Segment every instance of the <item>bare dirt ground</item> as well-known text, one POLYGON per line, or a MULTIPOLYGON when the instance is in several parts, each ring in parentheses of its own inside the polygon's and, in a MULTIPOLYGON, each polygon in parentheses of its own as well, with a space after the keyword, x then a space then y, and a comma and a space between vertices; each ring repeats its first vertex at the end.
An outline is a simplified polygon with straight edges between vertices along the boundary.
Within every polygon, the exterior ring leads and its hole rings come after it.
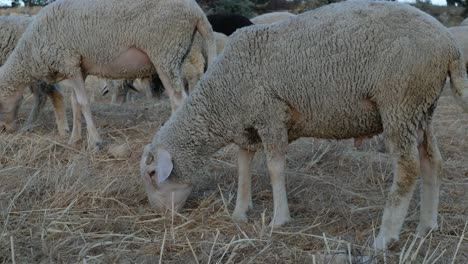
MULTIPOLYGON (((416 191, 401 236, 401 242, 384 254, 373 251, 371 244, 378 229, 387 191, 392 181, 391 160, 387 154, 378 152, 375 140, 370 140, 359 150, 355 149, 351 140, 337 142, 306 138, 293 143, 289 148, 287 173, 289 202, 293 221, 284 227, 271 229, 268 225, 272 212, 272 195, 263 155, 258 153, 254 164, 253 187, 254 208, 249 214, 248 224, 236 224, 229 218, 234 206, 236 189, 236 146, 229 146, 217 153, 211 160, 209 173, 204 181, 203 191, 193 194, 180 214, 156 214, 150 208, 139 178, 139 161, 143 145, 149 143, 158 128, 170 115, 169 101, 139 98, 122 106, 109 104, 110 98, 98 95, 98 82, 93 80, 88 83, 93 100, 93 112, 99 131, 109 145, 128 144, 130 157, 116 158, 108 155, 105 148, 97 155, 87 150, 85 141, 75 146, 67 146, 67 139, 58 138, 52 110, 49 103, 33 131, 0 135, 0 263, 315 263, 415 263, 468 263, 468 240, 464 234, 468 216, 468 118, 454 102, 448 91, 444 91, 435 116, 435 129, 444 161, 439 223, 441 228, 424 239, 415 238, 414 233, 417 224, 419 192, 416 191)), ((22 122, 26 119, 31 103, 26 99, 20 117, 22 122)), ((71 125, 71 109, 67 108, 68 118, 71 125)), ((87 132, 83 122, 83 136, 87 132)))

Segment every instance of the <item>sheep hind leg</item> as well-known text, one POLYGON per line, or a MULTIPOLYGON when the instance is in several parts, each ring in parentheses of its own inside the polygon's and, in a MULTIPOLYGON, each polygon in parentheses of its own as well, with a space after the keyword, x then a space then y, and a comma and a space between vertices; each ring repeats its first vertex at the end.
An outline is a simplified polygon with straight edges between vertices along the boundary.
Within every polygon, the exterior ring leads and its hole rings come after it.
POLYGON ((248 219, 246 214, 249 208, 252 208, 252 203, 251 180, 251 163, 255 154, 255 151, 251 151, 241 148, 240 147, 238 158, 238 184, 236 205, 234 211, 232 215, 233 219, 237 222, 246 222, 248 219))
POLYGON ((112 104, 115 104, 122 105, 127 101, 128 89, 126 85, 125 80, 114 80, 113 83, 113 93, 111 101, 112 104))
POLYGON ((171 105, 172 113, 176 111, 183 103, 185 99, 187 96, 183 88, 181 80, 177 78, 171 78, 169 74, 166 74, 163 70, 159 69, 158 70, 158 74, 164 87, 168 94, 171 102, 171 105))
POLYGON ((374 247, 378 249, 385 249, 391 242, 399 240, 399 234, 408 210, 409 205, 414 189, 416 180, 419 173, 419 161, 417 158, 417 152, 416 135, 412 135, 407 131, 416 131, 416 129, 402 124, 399 129, 391 132, 384 131, 390 151, 394 157, 394 178, 392 186, 388 195, 382 218, 382 222, 379 233, 374 243, 374 247))
POLYGON ((48 95, 51 99, 52 103, 54 107, 54 112, 57 126, 58 130, 59 136, 63 138, 66 136, 69 131, 69 127, 66 115, 64 103, 64 98, 63 96, 58 89, 58 85, 56 84, 53 89, 51 89, 49 94, 48 95))
POLYGON ((86 92, 85 87, 85 83, 83 78, 81 75, 69 80, 73 83, 73 89, 77 105, 81 108, 81 112, 84 116, 87 127, 88 137, 88 146, 98 150, 101 146, 103 142, 101 138, 96 129, 92 116, 89 101, 86 92))
POLYGON ((179 47, 177 50, 173 50, 164 54, 162 59, 160 52, 152 52, 153 47, 148 47, 148 56, 155 67, 158 75, 162 83, 164 88, 168 95, 171 102, 172 113, 176 111, 183 103, 187 96, 184 90, 182 79, 182 66, 185 55, 189 52, 190 46, 192 42, 193 33, 184 32, 182 31, 173 36, 178 42, 173 44, 179 47))
POLYGON ((417 233, 422 236, 433 230, 438 229, 437 220, 438 212, 439 194, 442 160, 435 137, 432 132, 432 127, 429 121, 423 132, 423 136, 422 141, 418 148, 419 152, 421 171, 422 178, 421 193, 421 197, 420 220, 417 229, 417 233))
POLYGON ((75 92, 73 90, 70 98, 72 106, 73 120, 73 125, 72 130, 68 144, 71 145, 75 145, 82 138, 81 129, 81 109, 77 101, 75 92))

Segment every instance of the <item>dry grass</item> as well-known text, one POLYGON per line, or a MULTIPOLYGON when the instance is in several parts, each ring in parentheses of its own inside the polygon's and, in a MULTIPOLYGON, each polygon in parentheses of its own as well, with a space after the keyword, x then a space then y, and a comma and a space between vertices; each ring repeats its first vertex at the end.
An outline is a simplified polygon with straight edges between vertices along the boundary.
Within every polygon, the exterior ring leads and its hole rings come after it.
POLYGON ((35 6, 33 7, 24 7, 4 8, 0 8, 0 15, 20 16, 31 16, 36 14, 43 8, 39 6, 35 6))
MULTIPOLYGON (((108 104, 109 98, 100 98, 95 91, 92 98, 100 103, 93 106, 94 116, 100 132, 109 144, 128 144, 131 154, 129 158, 112 158, 105 150, 96 155, 88 153, 85 141, 77 146, 66 146, 66 139, 58 138, 51 108, 47 109, 34 131, 0 135, 0 262, 5 263, 317 263, 468 263, 468 241, 465 235, 468 218, 468 152, 467 115, 462 113, 447 93, 442 97, 436 114, 435 125, 441 151, 445 161, 440 204, 440 230, 423 239, 415 238, 413 232, 417 224, 419 193, 415 194, 401 237, 401 243, 384 254, 375 252, 370 246, 377 229, 392 175, 390 160, 387 154, 377 152, 375 141, 371 140, 360 150, 355 150, 351 141, 332 142, 313 139, 301 139, 290 146, 287 171, 289 203, 294 221, 282 228, 272 229, 267 226, 272 210, 272 195, 262 155, 258 155, 254 164, 253 190, 254 210, 249 213, 250 219, 248 224, 239 225, 231 221, 230 216, 234 206, 236 185, 236 148, 232 145, 220 151, 212 160, 208 182, 203 190, 192 196, 184 210, 178 214, 156 214, 150 209, 139 179, 139 159, 143 144, 149 143, 160 125, 169 117, 170 107, 168 101, 151 101, 140 99, 121 107, 108 104)), ((32 15, 38 10, 17 8, 0 10, 2 15, 32 15)), ((29 110, 28 104, 22 109, 21 118, 25 119, 29 110)), ((97 86, 95 79, 89 86, 97 86)))
MULTIPOLYGON (((465 226, 468 219, 468 151, 467 118, 445 92, 440 101, 435 120, 440 147, 445 161, 440 204, 440 229, 421 241, 413 236, 418 217, 417 198, 413 200, 401 237, 401 243, 384 254, 374 252, 370 246, 380 220, 386 192, 391 182, 391 165, 387 154, 376 152, 375 140, 368 141, 360 151, 355 150, 351 141, 331 142, 312 139, 301 139, 290 146, 287 171, 289 203, 294 220, 284 228, 272 229, 267 226, 272 210, 272 196, 262 154, 256 157, 253 180, 254 207, 248 224, 238 225, 229 219, 235 202, 236 178, 236 147, 230 146, 218 152, 212 160, 208 182, 203 190, 192 196, 184 210, 178 214, 156 214, 150 209, 139 179, 139 160, 142 146, 150 141, 162 122, 169 117, 170 107, 167 100, 155 101, 139 99, 120 108, 105 102, 110 99, 93 96, 99 103, 93 105, 94 115, 101 133, 109 144, 126 144, 130 147, 131 157, 118 159, 108 156, 105 150, 95 156, 86 150, 86 143, 71 147, 65 144, 66 140, 58 138, 51 108, 46 110, 34 131, 0 135, 0 262, 5 263, 269 263, 377 263, 452 263, 468 263, 468 242, 465 236, 465 226)), ((21 118, 26 119, 28 106, 22 108, 21 118)), ((95 79, 88 85, 97 86, 95 79)))

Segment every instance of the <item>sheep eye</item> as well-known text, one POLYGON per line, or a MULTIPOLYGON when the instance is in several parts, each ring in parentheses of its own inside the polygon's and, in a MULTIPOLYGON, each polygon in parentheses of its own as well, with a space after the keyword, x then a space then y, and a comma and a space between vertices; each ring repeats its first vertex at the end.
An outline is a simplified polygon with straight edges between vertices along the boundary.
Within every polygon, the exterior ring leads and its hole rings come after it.
POLYGON ((150 165, 154 160, 154 155, 150 152, 149 151, 148 156, 146 159, 146 165, 150 165))

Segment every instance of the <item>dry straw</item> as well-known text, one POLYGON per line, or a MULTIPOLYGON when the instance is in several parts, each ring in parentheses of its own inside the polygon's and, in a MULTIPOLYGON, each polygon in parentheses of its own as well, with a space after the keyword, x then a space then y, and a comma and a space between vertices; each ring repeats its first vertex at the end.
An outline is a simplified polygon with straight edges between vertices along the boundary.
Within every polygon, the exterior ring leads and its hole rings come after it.
MULTIPOLYGON (((129 156, 118 158, 107 154, 106 149, 95 155, 85 149, 86 141, 74 146, 66 146, 66 140, 58 137, 50 106, 44 113, 32 131, 0 135, 0 263, 276 263, 468 263, 468 242, 465 235, 468 212, 468 148, 467 117, 446 93, 442 95, 435 117, 435 129, 444 161, 439 221, 440 229, 423 238, 413 236, 419 215, 418 206, 419 193, 416 192, 401 234, 401 242, 386 252, 376 252, 371 246, 392 177, 391 160, 387 154, 379 152, 375 141, 370 140, 356 151, 351 140, 336 142, 313 139, 301 139, 290 146, 287 158, 288 195, 293 221, 285 227, 272 229, 268 225, 272 212, 272 195, 265 163, 261 153, 254 159, 253 194, 254 209, 249 214, 249 223, 236 225, 230 218, 234 205, 236 189, 236 147, 230 146, 218 152, 213 158, 206 176, 199 181, 198 191, 189 199, 184 209, 179 213, 156 214, 150 208, 139 178, 139 161, 142 147, 149 142, 161 124, 170 116, 170 106, 167 100, 158 101, 139 98, 123 106, 110 105, 109 99, 98 96, 99 80, 90 80, 88 86, 97 101, 93 102, 93 111, 98 128, 108 144, 125 145, 129 147, 129 156)), ((29 108, 25 105, 21 110, 21 122, 26 118, 29 108)), ((68 117, 71 121, 71 112, 69 108, 68 117)))

